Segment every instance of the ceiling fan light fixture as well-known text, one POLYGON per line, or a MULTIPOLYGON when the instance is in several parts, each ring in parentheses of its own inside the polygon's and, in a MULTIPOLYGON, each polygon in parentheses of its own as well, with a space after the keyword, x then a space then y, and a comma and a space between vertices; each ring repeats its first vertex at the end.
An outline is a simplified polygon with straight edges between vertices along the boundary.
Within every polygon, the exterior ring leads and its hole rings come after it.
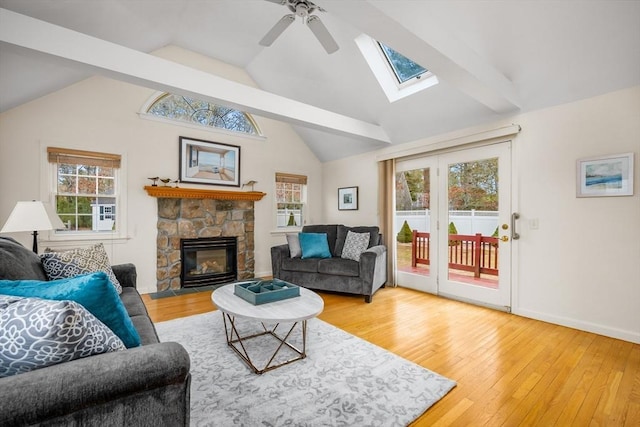
POLYGON ((270 2, 285 5, 293 13, 282 17, 258 44, 265 46, 270 46, 295 19, 296 16, 301 17, 303 23, 307 25, 323 47, 327 53, 331 54, 339 49, 339 47, 331 35, 318 16, 312 14, 317 10, 325 13, 324 9, 309 1, 305 0, 265 0, 270 2))
POLYGON ((309 5, 304 2, 299 2, 295 7, 295 12, 297 16, 304 18, 308 16, 310 12, 309 7, 309 5))

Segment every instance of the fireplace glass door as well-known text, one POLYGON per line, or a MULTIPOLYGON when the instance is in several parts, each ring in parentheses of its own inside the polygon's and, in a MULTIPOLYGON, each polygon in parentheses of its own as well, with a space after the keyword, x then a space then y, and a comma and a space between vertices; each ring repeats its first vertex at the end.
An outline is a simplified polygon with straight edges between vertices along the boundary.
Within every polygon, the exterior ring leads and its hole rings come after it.
POLYGON ((182 262, 181 281, 182 287, 189 287, 210 285, 231 282, 237 280, 237 242, 235 237, 213 237, 215 238, 181 239, 181 258, 182 262))

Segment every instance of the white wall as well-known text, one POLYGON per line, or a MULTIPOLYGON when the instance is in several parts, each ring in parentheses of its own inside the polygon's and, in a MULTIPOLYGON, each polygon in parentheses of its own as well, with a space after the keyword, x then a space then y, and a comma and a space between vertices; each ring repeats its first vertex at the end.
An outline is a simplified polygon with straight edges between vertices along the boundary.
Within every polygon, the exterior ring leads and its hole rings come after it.
MULTIPOLYGON (((512 295, 512 311, 517 314, 640 343, 640 172, 640 86, 629 89, 581 101, 523 114, 487 126, 461 130, 451 134, 414 142, 408 145, 428 147, 446 140, 513 123, 521 124, 523 130, 514 140, 513 158, 514 170, 514 209, 523 215, 519 223, 521 240, 514 242, 514 271, 512 295), (635 152, 635 194, 631 197, 575 198, 576 159, 625 152, 635 152), (539 229, 530 229, 528 225, 530 219, 538 219, 539 229)), ((386 154, 394 148, 324 164, 325 218, 330 222, 350 224, 377 224, 377 158, 382 153, 386 154), (360 211, 337 211, 336 189, 343 186, 360 186, 360 211)))
MULTIPOLYGON (((270 246, 284 241, 283 236, 271 232, 275 229, 274 178, 276 171, 303 174, 309 176, 309 221, 320 222, 320 213, 322 184, 322 165, 290 126, 270 119, 254 117, 267 139, 259 140, 224 134, 141 119, 136 113, 155 91, 102 77, 93 77, 27 104, 15 108, 0 115, 0 223, 4 223, 17 200, 40 199, 46 179, 41 168, 45 148, 50 145, 124 154, 126 162, 128 240, 121 242, 103 241, 113 263, 132 262, 137 265, 139 290, 153 293, 156 289, 156 243, 157 199, 148 196, 143 189, 151 176, 178 177, 178 136, 184 136, 241 146, 241 181, 256 180, 255 190, 268 193, 261 201, 255 203, 255 275, 271 275, 270 246)), ((168 47, 158 51, 157 55, 249 85, 255 85, 245 72, 229 65, 174 47, 168 47)), ((30 248, 31 239, 29 233, 10 234, 30 248)), ((186 187, 215 188, 225 190, 239 190, 235 187, 218 187, 181 184, 186 187)))
POLYGON ((343 224, 348 226, 367 225, 378 225, 379 221, 378 208, 378 171, 374 153, 365 154, 335 161, 324 164, 324 178, 323 215, 325 223, 343 224), (338 188, 358 186, 358 210, 338 211, 338 188))

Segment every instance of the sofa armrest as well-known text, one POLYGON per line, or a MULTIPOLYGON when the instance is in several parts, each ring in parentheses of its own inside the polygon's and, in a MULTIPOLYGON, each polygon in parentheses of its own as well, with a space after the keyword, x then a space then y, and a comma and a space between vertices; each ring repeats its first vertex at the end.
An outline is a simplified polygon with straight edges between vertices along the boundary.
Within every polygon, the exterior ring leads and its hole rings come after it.
POLYGON ((283 244, 271 248, 271 253, 272 273, 274 278, 280 278, 281 269, 282 263, 284 258, 290 257, 290 253, 288 244, 283 244))
MULTIPOLYGON (((189 386, 190 382, 190 359, 185 349, 178 343, 168 342, 133 348, 123 351, 92 356, 0 379, 0 386, 2 397, 0 401, 0 425, 30 425, 83 411, 94 406, 103 406, 116 401, 133 404, 131 397, 146 393, 174 392, 182 384, 186 385, 185 395, 187 410, 186 421, 188 425, 189 386)), ((182 399, 172 396, 164 396, 176 402, 182 399)))
POLYGON ((387 279, 387 249, 385 245, 377 245, 368 249, 361 254, 360 261, 360 277, 362 278, 364 285, 364 294, 371 296, 375 291, 386 283, 387 279))
POLYGON ((137 273, 135 265, 130 263, 125 264, 113 265, 112 269, 116 277, 120 283, 122 287, 130 287, 137 288, 137 273))

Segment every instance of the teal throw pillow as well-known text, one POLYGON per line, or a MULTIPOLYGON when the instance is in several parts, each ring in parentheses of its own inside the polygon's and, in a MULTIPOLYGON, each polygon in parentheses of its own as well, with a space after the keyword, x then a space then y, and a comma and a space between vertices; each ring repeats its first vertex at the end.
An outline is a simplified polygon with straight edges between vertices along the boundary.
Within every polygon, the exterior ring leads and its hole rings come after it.
POLYGON ((332 256, 329 247, 326 233, 299 233, 299 240, 302 252, 302 259, 315 258, 331 258, 332 256))
POLYGON ((123 342, 127 348, 140 346, 140 338, 116 290, 105 272, 97 272, 72 278, 49 281, 23 280, 19 281, 0 280, 0 294, 56 300, 71 300, 80 304, 112 330, 123 342))

